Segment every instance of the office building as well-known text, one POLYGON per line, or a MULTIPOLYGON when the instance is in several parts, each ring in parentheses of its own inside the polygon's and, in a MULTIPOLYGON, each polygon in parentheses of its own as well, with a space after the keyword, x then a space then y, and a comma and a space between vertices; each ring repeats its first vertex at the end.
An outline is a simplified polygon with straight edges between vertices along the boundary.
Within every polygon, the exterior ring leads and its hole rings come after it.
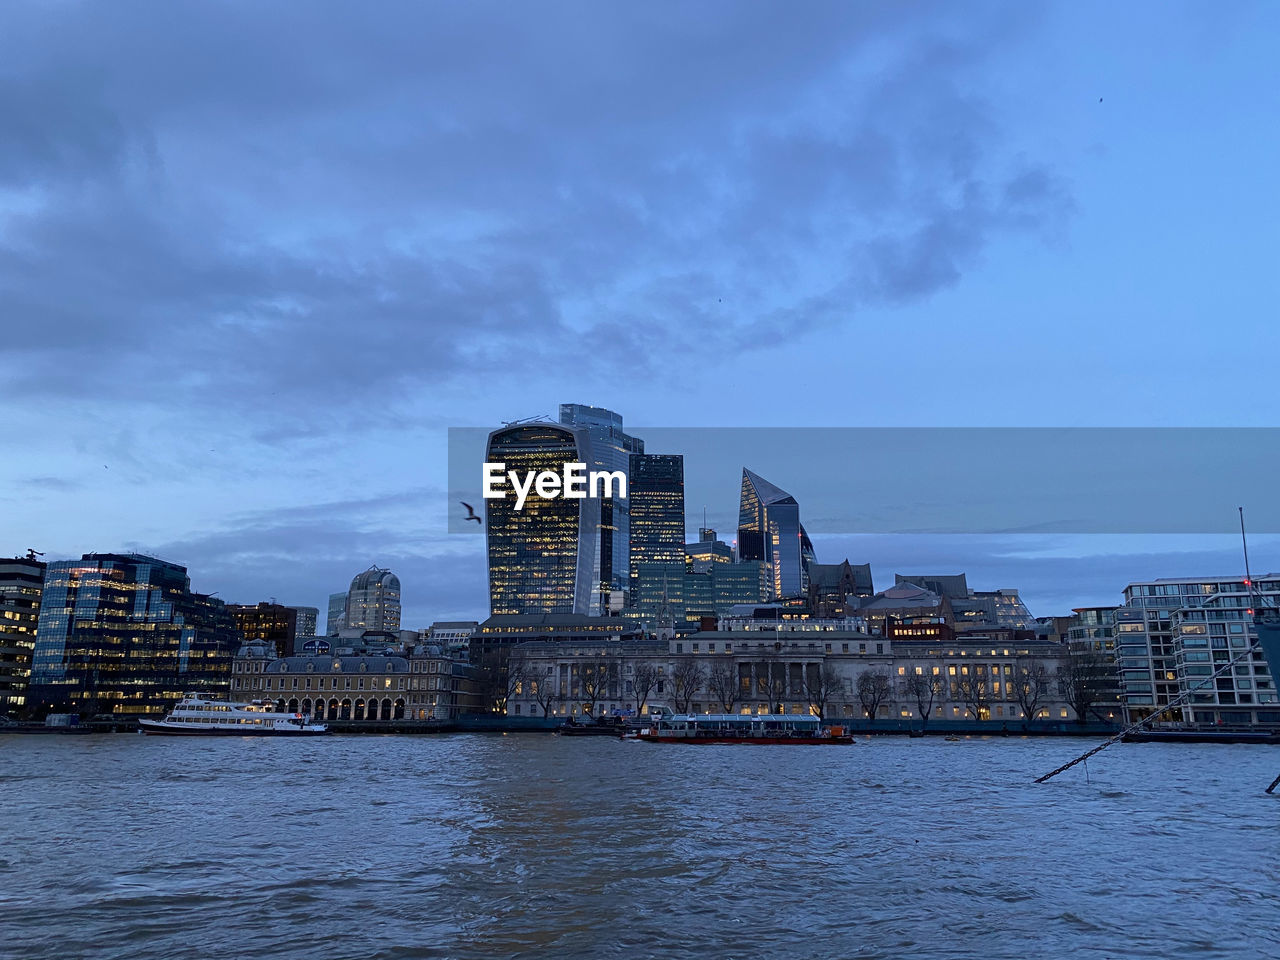
POLYGON ((738 538, 738 555, 740 560, 760 560, 767 566, 771 587, 771 599, 805 596, 808 590, 808 565, 814 561, 813 549, 806 531, 800 521, 798 504, 793 496, 744 467, 742 476, 738 538))
MULTIPOLYGON (((631 456, 644 453, 644 441, 624 433, 622 416, 613 411, 584 404, 560 404, 559 423, 585 431, 587 441, 582 450, 588 470, 619 472, 628 477, 628 497, 598 499, 597 531, 591 548, 599 558, 596 563, 600 613, 619 613, 627 606, 630 578, 631 456)), ((683 472, 681 463, 681 504, 683 500, 683 472)), ((654 533, 651 525, 647 532, 654 533)))
POLYGON ((0 559, 0 715, 11 715, 25 710, 32 658, 36 636, 46 564, 36 559, 33 551, 27 558, 0 559))
MULTIPOLYGON (((637 605, 640 591, 640 568, 650 565, 666 565, 672 569, 682 568, 685 560, 685 513, 683 457, 679 455, 649 454, 631 454, 628 481, 630 536, 630 599, 632 607, 637 605)), ((651 581, 647 586, 657 588, 659 584, 651 581)))
POLYGON ((85 554, 82 559, 48 563, 33 655, 29 706, 38 712, 145 714, 164 711, 188 691, 225 695, 238 636, 231 614, 221 600, 193 592, 185 567, 140 554, 85 554))
POLYGON ((354 577, 347 595, 343 630, 352 631, 398 633, 400 626, 401 607, 400 580, 388 569, 372 566, 354 577))
POLYGON ((296 612, 296 637, 303 639, 315 637, 318 624, 319 609, 315 607, 307 606, 291 606, 290 608, 296 612))
POLYGON ((231 614, 242 641, 260 641, 270 643, 281 657, 296 653, 297 639, 297 612, 295 608, 268 602, 261 602, 255 605, 228 604, 227 609, 231 614))
POLYGON ((329 594, 327 609, 326 636, 336 636, 345 628, 347 592, 329 594))

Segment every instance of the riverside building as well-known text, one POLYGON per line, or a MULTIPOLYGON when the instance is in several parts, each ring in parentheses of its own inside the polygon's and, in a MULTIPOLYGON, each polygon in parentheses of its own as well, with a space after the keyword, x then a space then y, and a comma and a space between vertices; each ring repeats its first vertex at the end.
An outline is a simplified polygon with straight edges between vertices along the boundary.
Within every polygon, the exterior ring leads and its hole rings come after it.
POLYGON ((695 713, 818 713, 829 719, 872 717, 886 724, 921 726, 926 708, 932 720, 991 723, 993 731, 1016 724, 1069 724, 1076 720, 1055 679, 1068 654, 1063 644, 1041 641, 1033 632, 999 628, 980 633, 896 640, 867 633, 859 618, 788 617, 775 604, 721 619, 713 629, 682 635, 660 628, 660 638, 627 642, 620 638, 533 640, 511 648, 511 660, 519 664, 524 685, 507 701, 508 714, 529 716, 659 712, 662 708, 695 713), (932 702, 923 706, 916 692, 931 685, 909 681, 912 675, 934 678, 932 702))
POLYGON ((33 655, 29 705, 38 712, 145 714, 163 711, 187 692, 225 694, 239 638, 231 615, 222 601, 192 591, 185 567, 141 554, 85 554, 81 559, 48 563, 33 655))
POLYGON ((46 564, 33 556, 0 560, 0 715, 7 715, 25 709, 44 581, 46 564))
POLYGON ((388 724, 402 720, 442 720, 485 709, 473 666, 445 654, 437 644, 416 644, 390 652, 342 652, 280 657, 270 643, 256 641, 244 644, 233 661, 230 686, 232 699, 258 699, 274 701, 277 710, 308 714, 317 719, 329 721, 363 721, 388 724))
POLYGON ((1124 605, 1115 611, 1114 633, 1121 694, 1130 720, 1145 719, 1183 694, 1190 695, 1187 704, 1164 712, 1158 719, 1195 724, 1244 725, 1280 729, 1280 710, 1275 683, 1260 649, 1249 652, 1256 638, 1252 623, 1252 608, 1280 606, 1280 574, 1270 573, 1255 578, 1251 591, 1244 578, 1168 578, 1131 583, 1124 589, 1124 605), (1239 661, 1215 678, 1213 673, 1239 657, 1239 661))

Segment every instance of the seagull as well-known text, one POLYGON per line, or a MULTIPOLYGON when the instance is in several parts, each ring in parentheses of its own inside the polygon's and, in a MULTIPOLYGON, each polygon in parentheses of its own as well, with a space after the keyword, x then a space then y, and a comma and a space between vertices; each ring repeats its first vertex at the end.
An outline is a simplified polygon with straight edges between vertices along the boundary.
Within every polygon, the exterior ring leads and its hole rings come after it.
POLYGON ((469 515, 463 520, 468 521, 474 521, 478 524, 482 524, 482 519, 475 512, 472 506, 465 502, 461 502, 461 505, 467 509, 469 515))

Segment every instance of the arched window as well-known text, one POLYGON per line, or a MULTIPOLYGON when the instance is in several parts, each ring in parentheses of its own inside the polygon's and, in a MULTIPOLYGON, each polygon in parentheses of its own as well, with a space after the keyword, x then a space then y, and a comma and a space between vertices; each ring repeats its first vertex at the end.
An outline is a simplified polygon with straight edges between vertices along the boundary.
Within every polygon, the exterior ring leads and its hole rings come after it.
POLYGON ((405 714, 405 701, 402 699, 396 699, 394 706, 394 719, 399 720, 403 719, 405 714))
POLYGON ((351 719, 352 713, 352 701, 349 699, 343 699, 339 708, 339 715, 340 719, 345 720, 351 719))
POLYGON ((360 720, 366 720, 366 707, 364 699, 358 699, 355 704, 355 719, 360 720))
POLYGON ((291 710, 291 712, 300 712, 309 716, 312 712, 312 703, 309 697, 302 701, 300 710, 291 710))
POLYGON ((381 702, 381 715, 383 720, 390 720, 393 718, 392 707, 392 701, 388 698, 384 698, 381 702))

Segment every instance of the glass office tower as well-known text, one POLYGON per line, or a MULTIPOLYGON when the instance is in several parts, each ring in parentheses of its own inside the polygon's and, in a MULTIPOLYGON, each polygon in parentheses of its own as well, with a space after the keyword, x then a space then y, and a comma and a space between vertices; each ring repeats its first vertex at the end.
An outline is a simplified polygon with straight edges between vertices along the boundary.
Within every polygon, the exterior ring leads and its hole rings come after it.
POLYGON ((559 408, 559 423, 586 431, 586 441, 580 448, 588 470, 620 471, 628 477, 628 497, 597 500, 599 516, 595 547, 598 553, 599 604, 603 613, 618 613, 626 606, 630 587, 630 455, 644 453, 644 441, 623 432, 623 417, 612 410, 581 404, 561 404, 559 408))
MULTIPOLYGON (((545 499, 532 494, 517 512, 515 496, 510 491, 505 498, 484 500, 491 614, 571 613, 600 615, 600 498, 545 499)), ((550 471, 561 474, 566 462, 588 462, 588 436, 584 429, 544 422, 516 425, 491 432, 487 443, 486 462, 505 464, 505 471, 550 471)))
POLYGON ((790 494, 744 468, 742 480, 738 537, 739 558, 744 561, 759 560, 767 565, 773 600, 806 595, 808 587, 807 567, 814 559, 812 546, 800 520, 798 503, 790 494))
MULTIPOLYGON (((630 602, 633 607, 638 605, 641 591, 642 570, 650 570, 655 563, 682 574, 684 567, 685 513, 683 459, 682 455, 646 454, 631 454, 628 487, 630 533, 630 602)), ((660 597, 660 582, 653 582, 648 593, 660 597)), ((650 611, 645 611, 646 615, 656 615, 657 607, 650 611)))
POLYGON ((185 567, 137 554, 85 554, 81 560, 48 563, 33 657, 29 703, 35 711, 136 714, 162 712, 190 690, 224 694, 239 635, 224 602, 192 591, 185 567))

